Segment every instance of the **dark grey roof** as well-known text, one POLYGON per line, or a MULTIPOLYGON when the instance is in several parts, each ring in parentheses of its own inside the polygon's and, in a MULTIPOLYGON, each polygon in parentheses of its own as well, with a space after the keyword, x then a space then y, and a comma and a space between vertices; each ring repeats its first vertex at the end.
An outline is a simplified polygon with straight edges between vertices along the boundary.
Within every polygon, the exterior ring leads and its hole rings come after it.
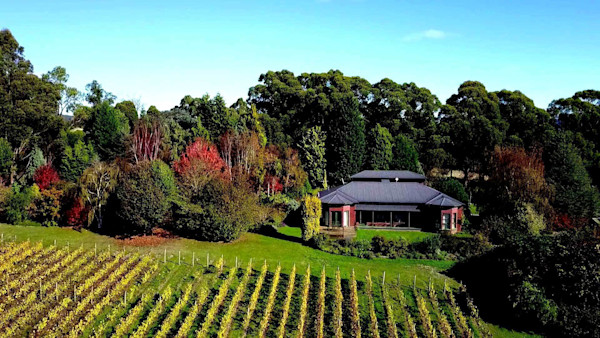
POLYGON ((351 176, 352 181, 362 181, 367 180, 376 181, 380 181, 383 179, 388 179, 391 181, 396 181, 397 178, 399 181, 403 181, 422 182, 426 180, 425 176, 411 171, 403 170, 365 170, 351 176))
POLYGON ((319 194, 322 203, 330 204, 343 205, 348 205, 358 203, 359 201, 335 188, 335 190, 330 192, 325 195, 319 194))
POLYGON ((370 211, 401 211, 420 212, 416 205, 407 205, 373 204, 357 204, 355 210, 370 211))
POLYGON ((463 204, 447 195, 423 184, 415 182, 386 182, 364 181, 353 181, 347 184, 320 193, 321 202, 328 204, 334 204, 329 202, 335 198, 329 195, 342 196, 349 202, 353 200, 357 203, 372 204, 402 204, 425 205, 432 205, 444 207, 455 207, 462 206, 463 204))

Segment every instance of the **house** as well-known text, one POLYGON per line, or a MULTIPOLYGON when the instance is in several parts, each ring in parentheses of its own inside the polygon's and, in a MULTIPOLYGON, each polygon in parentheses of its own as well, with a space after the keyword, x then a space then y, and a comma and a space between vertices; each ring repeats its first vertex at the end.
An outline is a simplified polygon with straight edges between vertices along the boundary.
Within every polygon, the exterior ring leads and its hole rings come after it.
POLYGON ((425 176, 410 171, 382 170, 366 170, 352 176, 349 183, 320 192, 319 197, 322 203, 323 211, 322 225, 332 227, 345 227, 354 226, 398 228, 431 231, 445 231, 453 233, 461 231, 464 204, 457 200, 426 185, 425 176))

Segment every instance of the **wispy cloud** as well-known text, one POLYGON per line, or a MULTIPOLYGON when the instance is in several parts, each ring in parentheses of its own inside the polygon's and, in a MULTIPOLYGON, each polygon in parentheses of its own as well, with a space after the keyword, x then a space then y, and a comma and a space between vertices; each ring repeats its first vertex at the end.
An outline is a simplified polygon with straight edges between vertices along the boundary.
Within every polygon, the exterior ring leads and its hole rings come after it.
POLYGON ((443 31, 434 29, 429 29, 427 30, 415 33, 409 34, 403 37, 403 41, 417 41, 425 39, 443 39, 449 36, 449 34, 443 31))

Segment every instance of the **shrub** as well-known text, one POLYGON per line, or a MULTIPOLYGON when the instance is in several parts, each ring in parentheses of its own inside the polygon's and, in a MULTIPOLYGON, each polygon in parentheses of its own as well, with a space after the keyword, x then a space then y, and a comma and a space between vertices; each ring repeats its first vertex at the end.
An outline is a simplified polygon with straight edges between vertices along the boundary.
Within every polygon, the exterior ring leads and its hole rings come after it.
POLYGON ((40 167, 36 170, 33 177, 34 181, 42 191, 49 188, 52 184, 56 183, 60 180, 59 176, 57 172, 51 165, 52 164, 48 164, 40 167))
POLYGON ((164 162, 157 160, 155 161, 145 161, 133 167, 131 171, 126 174, 121 181, 116 194, 118 200, 120 204, 119 216, 129 223, 133 231, 148 232, 155 226, 161 224, 170 208, 171 202, 176 193, 175 179, 172 171, 164 162))
POLYGON ((67 208, 65 212, 65 223, 70 226, 78 227, 83 226, 87 223, 88 218, 89 208, 85 206, 83 200, 79 197, 74 197, 70 204, 67 208))
POLYGON ((199 239, 211 241, 224 241, 228 242, 237 239, 242 233, 255 227, 259 222, 259 210, 258 199, 255 194, 251 193, 248 188, 241 184, 234 184, 217 179, 211 179, 203 188, 196 204, 186 199, 179 199, 174 204, 175 229, 179 232, 199 239))
POLYGON ((321 207, 321 203, 320 199, 316 196, 312 195, 308 195, 303 198, 302 203, 302 237, 304 241, 308 241, 319 232, 319 224, 322 212, 321 207))
POLYGON ((63 195, 63 191, 56 188, 56 187, 52 187, 41 191, 40 196, 36 202, 36 211, 37 217, 43 226, 57 226, 60 215, 59 213, 61 209, 61 199, 63 195))
POLYGON ((29 218, 29 213, 32 207, 32 203, 40 196, 39 188, 35 185, 30 187, 23 188, 17 184, 14 184, 5 201, 5 216, 7 221, 14 224, 19 223, 29 218))
POLYGON ((390 258, 396 258, 404 256, 407 252, 409 246, 407 241, 401 238, 393 240, 388 240, 381 236, 374 236, 371 240, 371 246, 374 253, 378 255, 386 256, 390 258))

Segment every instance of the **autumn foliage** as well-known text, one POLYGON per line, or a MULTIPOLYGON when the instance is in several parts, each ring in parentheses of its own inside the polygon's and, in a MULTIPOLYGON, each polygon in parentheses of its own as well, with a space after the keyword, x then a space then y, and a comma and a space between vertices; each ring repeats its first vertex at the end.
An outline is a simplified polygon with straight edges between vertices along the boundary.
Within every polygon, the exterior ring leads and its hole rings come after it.
POLYGON ((228 174, 227 170, 227 166, 219 154, 217 148, 208 141, 198 137, 194 142, 187 146, 186 151, 181 156, 179 160, 174 162, 173 167, 177 175, 183 176, 192 171, 201 170, 208 174, 220 175, 225 178, 228 174))
POLYGON ((35 182, 42 191, 49 188, 52 184, 58 182, 60 178, 57 172, 49 163, 45 165, 40 167, 36 170, 33 178, 35 182))

